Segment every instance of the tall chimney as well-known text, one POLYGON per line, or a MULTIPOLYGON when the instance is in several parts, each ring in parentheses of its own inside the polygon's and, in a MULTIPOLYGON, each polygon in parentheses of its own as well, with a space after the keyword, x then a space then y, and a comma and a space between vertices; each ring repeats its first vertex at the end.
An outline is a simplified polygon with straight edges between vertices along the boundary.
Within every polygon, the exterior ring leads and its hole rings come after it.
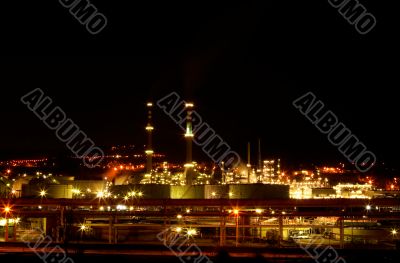
POLYGON ((148 102, 147 105, 147 111, 148 109, 147 116, 147 124, 145 128, 146 131, 148 136, 147 140, 147 144, 145 152, 146 156, 146 176, 151 178, 149 182, 153 183, 152 170, 152 158, 154 151, 153 153, 152 144, 152 133, 154 129, 153 125, 152 124, 152 106, 153 106, 152 102, 148 102))
POLYGON ((248 175, 247 182, 250 183, 251 167, 251 158, 250 153, 251 155, 250 150, 250 142, 248 142, 247 147, 247 171, 248 175))
POLYGON ((262 174, 262 167, 261 150, 261 142, 259 137, 258 142, 258 163, 257 172, 259 177, 258 181, 261 182, 262 174))
POLYGON ((191 185, 193 184, 194 176, 194 167, 192 157, 192 142, 193 138, 192 123, 192 110, 195 104, 191 103, 186 103, 185 106, 187 112, 186 123, 186 132, 184 136, 185 136, 186 142, 186 162, 184 166, 185 168, 185 175, 186 183, 187 185, 191 185))

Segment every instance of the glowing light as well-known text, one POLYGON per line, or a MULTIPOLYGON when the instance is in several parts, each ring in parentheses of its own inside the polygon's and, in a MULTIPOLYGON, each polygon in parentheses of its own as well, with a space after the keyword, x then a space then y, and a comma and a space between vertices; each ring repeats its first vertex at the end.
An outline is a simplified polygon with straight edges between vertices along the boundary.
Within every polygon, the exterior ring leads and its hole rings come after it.
POLYGON ((178 227, 174 230, 178 233, 180 233, 182 230, 182 228, 180 227, 178 227))
POLYGON ((123 205, 118 205, 116 206, 117 210, 121 211, 119 210, 127 210, 127 206, 123 205))
POLYGON ((4 207, 4 212, 7 214, 11 212, 11 208, 9 206, 5 206, 7 207, 4 207))
POLYGON ((6 170, 7 174, 10 174, 12 172, 10 171, 12 170, 8 169, 6 170))
POLYGON ((125 196, 124 199, 126 202, 129 198, 129 196, 125 196))
POLYGON ((229 197, 232 197, 233 195, 233 193, 231 192, 229 192, 229 197))
POLYGON ((146 150, 145 153, 149 155, 149 154, 153 154, 155 152, 152 150, 146 150))
POLYGON ((47 193, 45 190, 41 190, 39 193, 40 197, 45 197, 47 193))
POLYGON ((104 196, 104 192, 103 191, 99 191, 99 193, 98 191, 96 195, 97 197, 98 198, 103 198, 104 196))
POLYGON ((178 214, 177 217, 178 219, 182 219, 182 215, 178 214))
POLYGON ((149 102, 147 103, 147 107, 152 107, 153 105, 153 103, 149 102))
POLYGON ((81 190, 77 189, 72 189, 72 193, 75 194, 79 195, 80 193, 81 195, 81 190))
POLYGON ((154 130, 154 127, 153 126, 147 126, 144 128, 148 131, 150 131, 154 130))
POLYGON ((255 210, 257 214, 261 214, 262 213, 262 209, 257 209, 255 210))
POLYGON ((99 209, 100 211, 104 211, 104 207, 102 205, 99 209))
POLYGON ((233 212, 236 216, 237 215, 239 214, 239 210, 238 209, 234 209, 233 212))
POLYGON ((393 236, 397 235, 397 230, 396 229, 392 229, 391 232, 391 233, 393 236))
POLYGON ((188 164, 184 164, 184 167, 189 168, 190 167, 194 167, 194 164, 190 163, 186 163, 188 164))
POLYGON ((137 194, 140 198, 141 196, 142 198, 143 194, 142 192, 138 192, 137 194))
POLYGON ((215 197, 216 195, 215 191, 214 193, 213 191, 211 195, 215 197))
POLYGON ((115 171, 119 170, 115 167, 112 169, 115 171))
POLYGON ((366 210, 371 210, 371 206, 369 205, 367 205, 366 208, 366 210))
POLYGON ((192 211, 190 209, 186 209, 186 213, 190 213, 192 211))
POLYGON ((192 103, 186 103, 185 106, 186 108, 190 108, 194 107, 194 104, 192 103))
POLYGON ((183 136, 186 137, 194 137, 194 134, 190 133, 187 133, 183 136))
POLYGON ((85 232, 88 228, 86 225, 82 224, 81 224, 79 228, 81 230, 79 231, 85 232))
POLYGON ((188 237, 196 235, 197 233, 196 229, 188 229, 187 231, 187 235, 190 236, 188 237))

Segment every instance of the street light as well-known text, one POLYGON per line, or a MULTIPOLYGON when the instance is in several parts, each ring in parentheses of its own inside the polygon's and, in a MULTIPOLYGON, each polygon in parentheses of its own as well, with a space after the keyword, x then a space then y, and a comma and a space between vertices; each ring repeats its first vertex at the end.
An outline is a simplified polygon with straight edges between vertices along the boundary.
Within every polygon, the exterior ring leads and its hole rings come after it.
POLYGON ((7 205, 6 205, 3 210, 4 210, 5 216, 5 242, 8 242, 9 235, 8 222, 9 218, 8 220, 8 215, 11 211, 11 207, 7 205))
POLYGON ((239 235, 239 212, 241 212, 237 209, 234 209, 233 212, 234 216, 235 214, 236 228, 236 244, 235 242, 236 247, 238 247, 239 235))
POLYGON ((44 190, 40 190, 39 195, 41 196, 39 197, 43 197, 42 198, 46 196, 47 192, 44 190))

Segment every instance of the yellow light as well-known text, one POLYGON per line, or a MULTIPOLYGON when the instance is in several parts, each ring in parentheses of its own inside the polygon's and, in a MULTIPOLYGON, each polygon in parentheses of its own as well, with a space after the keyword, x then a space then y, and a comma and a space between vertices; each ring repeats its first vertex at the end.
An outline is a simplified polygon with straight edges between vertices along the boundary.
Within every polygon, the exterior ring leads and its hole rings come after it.
POLYGON ((233 212, 236 216, 237 215, 239 214, 239 210, 238 209, 234 209, 233 212))
POLYGON ((153 154, 155 152, 152 150, 146 150, 145 153, 148 154, 153 154))
POLYGON ((180 233, 182 230, 182 228, 180 227, 178 227, 174 230, 178 233, 180 233))
POLYGON ((257 209, 255 210, 257 214, 261 214, 262 213, 262 209, 257 209))
POLYGON ((391 233, 393 234, 391 235, 396 235, 397 234, 397 230, 396 229, 392 229, 391 233))
POLYGON ((129 198, 129 196, 125 196, 124 199, 126 202, 129 198))
POLYGON ((184 167, 189 168, 190 167, 194 167, 194 164, 190 163, 186 163, 188 164, 184 164, 184 167))
POLYGON ((87 230, 88 228, 86 225, 82 224, 80 226, 80 231, 84 231, 83 232, 87 230))
POLYGON ((138 192, 137 194, 139 197, 143 196, 143 193, 142 192, 138 192))
POLYGON ((272 211, 271 214, 275 214, 275 211, 272 211))
POLYGON ((233 193, 231 192, 229 192, 229 197, 232 197, 233 195, 233 193))
POLYGON ((371 210, 371 206, 369 205, 367 205, 366 208, 366 210, 371 210))
POLYGON ((149 102, 147 104, 148 107, 152 107, 153 105, 153 103, 149 102))
POLYGON ((11 172, 11 170, 9 169, 6 171, 9 175, 11 172))
POLYGON ((194 107, 194 104, 192 103, 186 103, 185 106, 186 108, 190 108, 194 107))
POLYGON ((4 209, 4 212, 7 213, 5 214, 10 213, 11 209, 9 206, 6 206, 4 209))
POLYGON ((214 192, 212 192, 212 196, 216 196, 216 193, 214 192))
POLYGON ((178 214, 180 215, 177 215, 177 218, 180 219, 182 218, 182 215, 178 214))
POLYGON ((99 191, 96 196, 99 198, 103 198, 104 196, 104 192, 103 191, 99 191))
POLYGON ((147 126, 144 128, 148 131, 150 131, 154 130, 154 127, 153 126, 147 126))
POLYGON ((191 210, 190 209, 186 209, 186 213, 190 213, 191 210))
POLYGON ((196 235, 197 233, 196 229, 188 229, 187 231, 187 235, 190 236, 196 235))
POLYGON ((195 136, 191 133, 187 133, 183 136, 187 138, 191 137, 193 137, 195 136))
POLYGON ((47 193, 45 190, 41 190, 39 193, 39 194, 41 197, 45 197, 47 193))
POLYGON ((104 209, 104 207, 102 206, 98 209, 101 211, 105 210, 104 209))

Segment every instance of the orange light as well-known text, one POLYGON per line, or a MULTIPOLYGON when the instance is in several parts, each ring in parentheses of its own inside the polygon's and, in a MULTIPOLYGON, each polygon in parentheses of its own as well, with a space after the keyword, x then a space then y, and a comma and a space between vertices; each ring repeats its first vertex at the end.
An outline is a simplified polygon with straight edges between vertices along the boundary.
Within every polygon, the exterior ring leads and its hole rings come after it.
POLYGON ((4 212, 7 214, 11 212, 11 208, 8 206, 7 205, 4 209, 4 212))
POLYGON ((237 215, 239 214, 239 210, 238 209, 234 209, 233 212, 236 216, 237 215))

